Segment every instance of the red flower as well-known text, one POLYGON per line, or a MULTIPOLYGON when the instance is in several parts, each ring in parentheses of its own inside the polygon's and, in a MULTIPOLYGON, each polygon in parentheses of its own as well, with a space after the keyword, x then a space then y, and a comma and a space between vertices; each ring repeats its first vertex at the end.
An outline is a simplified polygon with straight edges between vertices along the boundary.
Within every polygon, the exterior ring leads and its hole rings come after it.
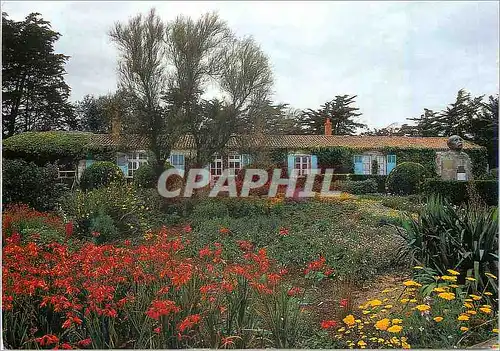
POLYGON ((191 228, 190 224, 187 224, 183 229, 185 233, 190 233, 192 230, 192 226, 191 228))
POLYGON ((92 342, 91 338, 87 338, 82 340, 81 340, 77 343, 79 347, 88 347, 92 342))
POLYGON ((292 287, 287 293, 288 296, 295 296, 301 293, 302 293, 302 289, 299 287, 292 287))
POLYGON ((205 257, 209 257, 211 255, 211 251, 208 246, 206 246, 200 250, 199 253, 199 257, 201 258, 205 257))
POLYGON ((279 234, 281 236, 287 236, 289 234, 289 230, 286 228, 282 227, 281 229, 280 227, 279 234))
POLYGON ((65 343, 61 344, 61 349, 73 349, 71 345, 68 343, 65 343))
POLYGON ((334 270, 330 268, 326 270, 325 271, 324 273, 327 277, 333 274, 334 270))
POLYGON ((335 327, 336 327, 337 323, 336 321, 330 320, 326 320, 321 322, 321 328, 324 329, 329 329, 335 327))
POLYGON ((100 233, 96 231, 93 231, 92 234, 92 236, 96 238, 100 236, 100 233))
POLYGON ((223 227, 219 229, 219 232, 222 234, 226 234, 230 233, 230 229, 225 227, 223 227))
POLYGON ((65 227, 66 237, 68 237, 72 236, 73 232, 73 223, 71 222, 67 222, 69 223, 66 223, 65 227))
POLYGON ((238 240, 237 243, 240 249, 245 252, 251 251, 253 248, 253 244, 251 242, 244 240, 238 240))
POLYGON ((177 327, 177 328, 181 333, 185 331, 186 329, 190 329, 201 320, 201 318, 199 314, 194 314, 196 315, 191 315, 186 317, 177 327))
POLYGON ((161 316, 168 315, 171 313, 176 313, 180 311, 180 308, 175 305, 175 302, 168 300, 154 300, 146 313, 149 317, 158 320, 161 316))
POLYGON ((161 332, 161 327, 158 327, 154 329, 154 332, 158 334, 161 332))
POLYGON ((40 346, 47 346, 51 344, 56 344, 59 342, 59 338, 56 336, 52 334, 48 334, 34 340, 40 344, 40 346))
POLYGON ((346 308, 348 305, 348 299, 345 298, 340 300, 340 305, 342 308, 346 308))

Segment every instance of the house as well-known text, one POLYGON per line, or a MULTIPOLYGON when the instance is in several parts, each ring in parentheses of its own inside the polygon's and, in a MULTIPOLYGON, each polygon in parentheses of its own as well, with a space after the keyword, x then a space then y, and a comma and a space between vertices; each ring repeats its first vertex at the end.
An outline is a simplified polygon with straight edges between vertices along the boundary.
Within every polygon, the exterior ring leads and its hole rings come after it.
MULTIPOLYGON (((307 175, 311 169, 324 168, 337 168, 336 173, 353 173, 359 175, 387 175, 399 162, 412 161, 421 163, 435 173, 435 162, 436 152, 448 149, 446 137, 365 136, 352 136, 332 135, 331 124, 327 119, 324 135, 257 135, 235 136, 229 139, 223 154, 214 156, 213 160, 207 167, 214 178, 219 177, 226 168, 233 176, 242 168, 255 162, 261 155, 266 154, 272 163, 287 168, 289 173, 295 168, 301 176, 307 175)), ((148 162, 150 155, 147 149, 147 138, 137 135, 125 135, 117 133, 105 134, 98 134, 75 132, 33 132, 20 134, 4 140, 3 145, 4 157, 24 157, 31 152, 33 143, 43 144, 48 151, 57 150, 61 155, 62 145, 49 146, 60 138, 67 139, 66 143, 72 142, 73 166, 61 167, 61 177, 75 176, 74 163, 78 163, 77 176, 94 161, 106 159, 115 161, 127 178, 132 178, 139 167, 148 162), (24 144, 16 141, 16 137, 20 140, 26 134, 24 144), (44 143, 32 140, 44 136, 44 143)), ((186 169, 187 160, 195 154, 194 139, 187 135, 180 138, 175 145, 168 159, 173 166, 179 169, 186 169)), ((484 148, 469 142, 465 142, 463 151, 470 155, 486 153, 484 148)), ((478 161, 477 167, 481 172, 487 167, 478 161)), ((481 158, 471 157, 473 161, 481 158)), ((37 150, 36 157, 41 157, 37 150)))

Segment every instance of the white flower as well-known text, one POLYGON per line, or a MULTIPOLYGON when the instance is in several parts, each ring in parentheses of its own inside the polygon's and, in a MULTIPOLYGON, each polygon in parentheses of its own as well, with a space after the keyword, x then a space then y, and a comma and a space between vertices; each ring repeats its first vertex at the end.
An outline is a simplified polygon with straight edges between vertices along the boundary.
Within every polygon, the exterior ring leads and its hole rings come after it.
POLYGON ((424 330, 424 328, 423 327, 419 327, 419 329, 422 333, 424 330))

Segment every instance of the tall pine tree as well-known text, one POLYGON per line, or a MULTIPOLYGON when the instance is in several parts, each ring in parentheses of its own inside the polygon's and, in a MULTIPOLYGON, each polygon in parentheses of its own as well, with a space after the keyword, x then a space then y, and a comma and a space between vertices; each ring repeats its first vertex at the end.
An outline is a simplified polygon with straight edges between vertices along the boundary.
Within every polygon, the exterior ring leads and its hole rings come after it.
POLYGON ((37 12, 29 15, 22 21, 17 22, 9 19, 7 13, 2 13, 2 78, 3 82, 2 91, 2 112, 3 136, 7 137, 20 132, 36 130, 67 129, 74 129, 76 125, 73 108, 68 101, 70 89, 64 80, 65 71, 64 66, 69 57, 54 52, 54 43, 59 39, 60 34, 52 30, 49 22, 43 20, 37 12))
POLYGON ((355 120, 361 115, 358 108, 353 106, 356 96, 343 95, 341 96, 337 96, 332 100, 325 103, 316 110, 308 109, 303 112, 301 120, 302 129, 305 134, 324 134, 324 125, 327 118, 330 118, 332 125, 333 134, 338 135, 354 135, 358 128, 366 128, 366 125, 358 122, 355 120))

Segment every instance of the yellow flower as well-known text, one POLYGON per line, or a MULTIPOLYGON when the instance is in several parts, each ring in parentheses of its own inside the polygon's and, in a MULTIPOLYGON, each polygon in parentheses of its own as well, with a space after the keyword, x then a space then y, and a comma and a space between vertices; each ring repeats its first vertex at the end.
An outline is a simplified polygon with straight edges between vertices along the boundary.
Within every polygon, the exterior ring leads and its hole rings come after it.
POLYGON ((499 329, 496 328, 491 331, 494 333, 499 333, 499 329))
POLYGON ((483 312, 488 314, 492 312, 492 309, 484 307, 482 307, 478 309, 483 312))
POLYGON ((411 347, 411 345, 403 341, 402 344, 401 343, 403 349, 410 349, 411 347))
POLYGON ((457 271, 450 269, 448 269, 447 272, 450 273, 450 274, 456 276, 461 274, 457 271))
POLYGON ((416 299, 410 299, 409 302, 414 303, 418 302, 417 301, 416 299))
POLYGON ((455 284, 450 284, 449 287, 453 288, 457 288, 460 286, 455 284))
POLYGON ((338 329, 337 332, 343 332, 346 330, 344 329, 346 328, 342 327, 338 329))
POLYGON ((351 326, 355 324, 355 320, 354 316, 350 314, 351 315, 346 316, 343 320, 343 322, 349 326, 351 326))
POLYGON ((469 328, 467 327, 462 326, 461 328, 460 326, 460 330, 464 332, 468 331, 469 328))
POLYGON ((437 295, 441 298, 448 300, 453 300, 455 298, 455 294, 450 292, 443 292, 445 293, 440 293, 437 295))
MULTIPOLYGON (((476 300, 476 301, 481 299, 482 297, 477 295, 471 294, 468 296, 470 297, 474 300, 476 300)), ((467 301, 466 299, 465 301, 467 301)))
POLYGON ((365 315, 370 313, 372 311, 368 310, 364 310, 361 312, 365 315))
POLYGON ((413 269, 422 269, 425 267, 419 266, 414 266, 413 269))
POLYGON ((388 318, 383 318, 385 319, 380 320, 375 323, 375 328, 379 330, 383 330, 385 331, 389 327, 390 321, 388 318))
POLYGON ((380 310, 381 313, 384 313, 388 311, 385 309, 380 310))
POLYGON ((493 307, 490 305, 481 305, 483 307, 492 309, 491 308, 493 307))
POLYGON ((467 321, 469 320, 469 316, 464 314, 461 314, 457 319, 457 320, 462 321, 467 321))
POLYGON ((409 302, 409 299, 405 298, 404 298, 400 300, 401 303, 405 303, 409 302))
POLYGON ((398 325, 394 325, 390 327, 386 330, 389 332, 394 333, 398 333, 402 330, 402 326, 398 325))
POLYGON ((390 299, 386 298, 385 298, 381 301, 386 302, 390 299))
POLYGON ((484 295, 490 296, 494 295, 490 292, 484 292, 484 295))
POLYGON ((414 308, 416 309, 420 311, 420 312, 424 312, 425 311, 430 310, 430 306, 425 304, 420 304, 422 305, 418 305, 414 308))
POLYGON ((361 323, 361 320, 360 319, 356 319, 355 322, 357 323, 361 323))
POLYGON ((439 288, 434 288, 433 291, 436 292, 440 293, 443 292, 447 292, 445 291, 447 290, 442 287, 437 287, 439 288))
POLYGON ((403 282, 403 286, 404 285, 408 287, 414 286, 419 287, 423 286, 422 285, 412 280, 408 280, 408 281, 403 282))
POLYGON ((375 299, 370 301, 369 302, 368 300, 367 305, 374 307, 382 305, 382 301, 378 300, 379 299, 375 299))
POLYGON ((388 289, 385 289, 381 292, 384 293, 388 293, 392 290, 388 289))
POLYGON ((466 313, 472 315, 476 315, 477 313, 477 312, 473 310, 470 310, 466 311, 466 313))
POLYGON ((453 282, 457 281, 457 277, 455 276, 449 276, 445 275, 440 277, 442 278, 440 279, 447 281, 453 281, 453 282))
POLYGON ((393 305, 392 305, 388 304, 390 305, 385 305, 384 307, 385 309, 389 309, 393 307, 393 305))
POLYGON ((366 346, 367 345, 363 340, 359 340, 361 341, 358 341, 357 345, 360 346, 366 346))
POLYGON ((399 324, 403 322, 403 320, 401 319, 392 319, 392 324, 399 324))
POLYGON ((476 279, 472 277, 466 277, 465 279, 469 281, 476 281, 476 279))
POLYGON ((472 308, 475 307, 471 304, 467 302, 465 302, 464 305, 464 307, 468 308, 472 308))
POLYGON ((494 275, 488 272, 487 272, 484 274, 488 277, 493 278, 491 279, 496 279, 498 278, 494 275))
POLYGON ((443 317, 439 316, 435 317, 432 319, 437 322, 441 322, 443 319, 443 317))

